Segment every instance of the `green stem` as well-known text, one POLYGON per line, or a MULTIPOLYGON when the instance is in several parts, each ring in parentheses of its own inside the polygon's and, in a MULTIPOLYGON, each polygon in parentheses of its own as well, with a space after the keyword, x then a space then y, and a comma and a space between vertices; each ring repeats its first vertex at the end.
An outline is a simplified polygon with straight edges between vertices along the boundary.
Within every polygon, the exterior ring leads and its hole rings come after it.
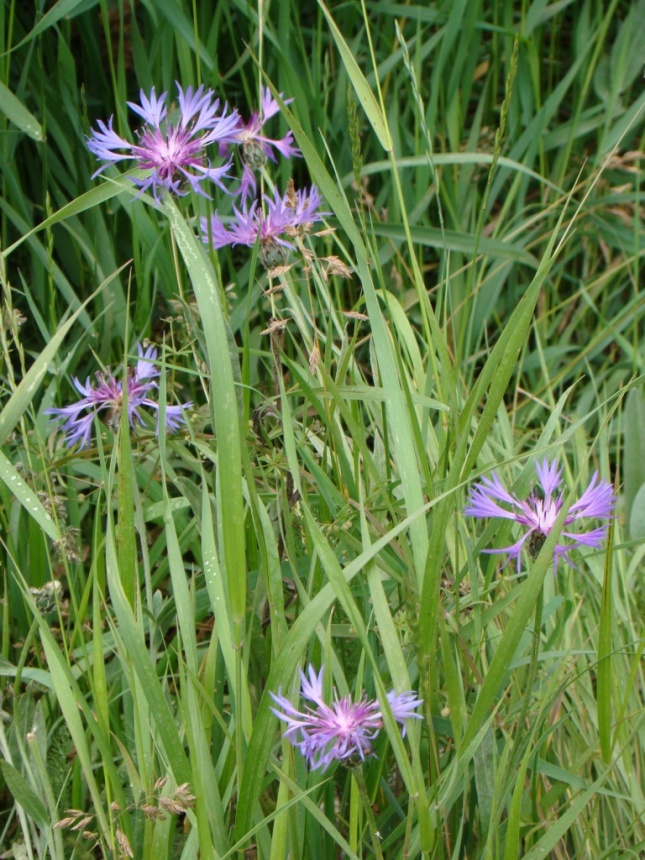
MULTIPOLYGON (((14 726, 20 726, 19 720, 18 705, 20 697, 20 687, 23 671, 25 667, 28 655, 38 627, 38 621, 34 618, 27 635, 15 670, 14 683, 13 712, 14 726)), ((16 731, 16 736, 21 747, 21 753, 23 750, 20 739, 20 731, 16 731)))
POLYGON ((380 835, 377 829, 376 822, 370 799, 364 777, 362 764, 352 769, 352 774, 355 780, 364 808, 368 823, 376 860, 383 860, 383 856, 380 843, 380 835))
MULTIPOLYGON (((244 740, 243 729, 244 721, 243 710, 242 677, 243 640, 242 625, 240 621, 236 619, 235 624, 235 671, 236 675, 235 684, 236 715, 235 720, 235 730, 236 760, 240 762, 244 761, 244 740)), ((242 772, 242 768, 238 767, 236 771, 237 791, 238 803, 241 796, 242 772)), ((239 854, 240 860, 244 860, 245 852, 240 849, 239 854)))
MULTIPOLYGON (((522 708, 518 722, 518 734, 521 732, 527 717, 531 702, 531 693, 537 674, 543 606, 543 589, 541 589, 538 595, 535 607, 535 612, 534 635, 529 666, 525 688, 525 693, 522 704, 522 708)), ((515 757, 520 746, 516 742, 516 748, 512 756, 515 757)))

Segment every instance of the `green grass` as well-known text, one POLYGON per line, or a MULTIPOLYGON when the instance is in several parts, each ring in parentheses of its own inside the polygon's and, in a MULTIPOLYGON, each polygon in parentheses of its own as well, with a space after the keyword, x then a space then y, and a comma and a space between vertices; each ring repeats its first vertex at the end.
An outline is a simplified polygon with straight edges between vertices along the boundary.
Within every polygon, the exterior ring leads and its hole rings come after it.
POLYGON ((315 772, 281 735, 269 692, 298 696, 298 667, 326 664, 330 692, 384 698, 387 689, 420 691, 424 715, 403 738, 390 714, 363 770, 385 858, 629 858, 643 853, 645 707, 642 663, 645 452, 642 441, 645 300, 641 286, 645 233, 641 184, 645 2, 403 4, 399 3, 59 2, 45 6, 3 2, 0 51, 0 274, 3 324, 0 328, 0 691, 0 854, 18 859, 99 857, 318 860, 377 857, 357 782, 347 767, 315 772), (152 88, 175 95, 174 82, 206 85, 248 117, 264 84, 291 101, 269 127, 277 137, 291 128, 304 158, 267 164, 265 187, 318 185, 332 230, 300 239, 289 269, 267 276, 253 248, 204 251, 194 220, 227 203, 216 199, 139 197, 119 164, 97 178, 85 137, 101 118, 129 137, 137 122, 125 103, 152 88), (461 515, 469 486, 493 470, 523 498, 543 457, 559 459, 570 500, 578 498, 596 469, 615 485, 619 504, 605 550, 576 553, 576 568, 551 566, 557 527, 523 575, 482 551, 515 541, 517 526, 461 515), (145 338, 161 347, 160 401, 194 401, 185 430, 156 438, 153 424, 114 434, 97 421, 90 450, 68 449, 44 410, 77 399, 71 380, 121 366, 145 338))

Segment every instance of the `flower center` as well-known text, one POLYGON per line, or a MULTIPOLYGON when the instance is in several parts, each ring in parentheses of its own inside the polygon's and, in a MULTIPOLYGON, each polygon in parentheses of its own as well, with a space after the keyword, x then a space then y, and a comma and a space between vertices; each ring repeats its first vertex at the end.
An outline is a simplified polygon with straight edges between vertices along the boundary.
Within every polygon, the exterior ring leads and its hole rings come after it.
POLYGON ((532 505, 534 513, 533 520, 537 531, 546 536, 556 521, 560 507, 557 499, 550 498, 546 500, 534 496, 532 505))
POLYGON ((243 159, 246 165, 252 169, 257 170, 261 169, 267 163, 267 157, 260 142, 250 138, 244 141, 242 151, 243 159))
POLYGON ((535 560, 539 554, 546 539, 547 535, 537 529, 536 531, 532 532, 527 542, 527 550, 532 560, 535 560))
POLYGON ((268 270, 285 265, 288 259, 289 253, 289 249, 275 241, 273 237, 269 236, 265 238, 261 238, 260 242, 259 255, 262 265, 268 270))

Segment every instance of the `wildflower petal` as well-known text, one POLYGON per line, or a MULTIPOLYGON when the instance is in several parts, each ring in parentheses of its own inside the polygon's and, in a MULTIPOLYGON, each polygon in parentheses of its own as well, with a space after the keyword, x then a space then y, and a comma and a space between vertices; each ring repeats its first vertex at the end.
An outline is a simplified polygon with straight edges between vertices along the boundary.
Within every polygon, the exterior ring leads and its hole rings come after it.
POLYGON ((128 105, 145 123, 139 131, 137 144, 131 144, 113 131, 111 118, 107 126, 100 120, 88 139, 88 147, 98 158, 106 163, 97 170, 98 174, 109 164, 128 158, 135 159, 139 168, 151 172, 144 177, 136 176, 130 178, 139 190, 139 196, 150 188, 156 198, 161 188, 180 196, 187 193, 187 187, 208 198, 203 186, 206 181, 214 183, 227 192, 223 180, 228 174, 229 165, 212 167, 208 157, 207 147, 215 142, 224 141, 239 127, 240 119, 236 112, 229 113, 227 105, 220 112, 219 101, 211 90, 205 91, 202 84, 194 93, 190 86, 185 91, 177 84, 179 108, 177 120, 169 116, 166 104, 167 92, 158 98, 153 87, 149 97, 140 90, 140 104, 128 101, 128 105))
MULTIPOLYGON (((350 697, 336 698, 330 706, 324 702, 322 689, 324 666, 317 675, 311 664, 306 674, 301 671, 301 696, 309 702, 303 711, 297 710, 288 699, 281 694, 270 693, 277 707, 271 707, 272 712, 288 725, 283 737, 302 752, 312 769, 324 769, 335 760, 341 761, 356 757, 363 760, 371 753, 373 742, 382 727, 382 717, 377 700, 367 700, 364 694, 356 703, 350 697)), ((406 734, 404 720, 411 717, 421 717, 413 711, 422 703, 412 691, 396 695, 393 691, 387 694, 395 719, 402 724, 402 734, 406 734)))
MULTIPOLYGON (((68 448, 78 444, 81 449, 89 447, 94 417, 102 413, 119 416, 124 408, 123 381, 118 381, 109 369, 104 372, 96 372, 94 384, 88 378, 84 384, 73 377, 74 388, 83 396, 76 402, 60 408, 50 408, 43 411, 62 422, 62 428, 65 433, 65 442, 68 448)), ((132 427, 143 421, 142 407, 149 407, 158 414, 159 404, 149 396, 158 387, 155 379, 161 374, 154 363, 157 356, 157 349, 149 345, 145 350, 137 343, 138 360, 134 369, 126 375, 128 423, 132 427)), ((184 411, 193 404, 190 402, 166 407, 166 427, 171 432, 179 428, 185 421, 184 411)))
POLYGON ((315 185, 309 189, 295 192, 295 198, 288 194, 282 196, 276 188, 272 197, 265 195, 263 200, 266 213, 260 209, 259 201, 255 200, 249 205, 247 201, 243 201, 241 208, 233 207, 233 216, 228 218, 226 225, 218 213, 213 214, 209 223, 204 217, 200 221, 201 240, 217 249, 229 244, 234 245, 242 244, 252 248, 259 239, 261 247, 278 245, 284 248, 292 249, 295 245, 285 237, 307 229, 310 224, 321 219, 330 213, 320 211, 322 198, 315 185))
MULTIPOLYGON (((272 94, 270 88, 267 86, 261 89, 261 112, 264 122, 276 114, 280 112, 280 107, 277 101, 272 94)), ((280 93, 280 97, 285 105, 287 105, 293 102, 294 98, 285 99, 282 93, 280 93)))
POLYGON ((412 691, 407 691, 397 695, 393 690, 387 693, 387 698, 395 720, 402 725, 402 735, 405 736, 406 731, 405 720, 410 718, 423 719, 422 715, 414 711, 423 704, 423 700, 417 698, 416 694, 412 691))
POLYGON ((141 88, 140 91, 140 98, 141 106, 134 102, 126 102, 127 105, 136 113, 149 125, 158 128, 166 116, 167 110, 165 103, 168 94, 165 92, 157 99, 154 86, 152 88, 149 99, 141 88))
POLYGON ((595 517, 602 518, 611 517, 616 501, 612 486, 608 481, 600 480, 597 470, 593 475, 589 485, 579 500, 570 507, 567 516, 567 521, 581 517, 595 517))
MULTIPOLYGON (((537 539, 528 543, 529 552, 534 556, 554 525, 562 508, 563 496, 560 490, 562 473, 555 460, 550 463, 546 458, 540 463, 536 463, 536 470, 542 492, 532 491, 526 500, 521 502, 504 488, 497 475, 493 473, 492 478, 484 478, 471 489, 464 514, 477 517, 498 517, 513 520, 529 528, 514 545, 497 549, 483 551, 489 553, 501 553, 516 559, 519 573, 521 562, 521 550, 530 537, 537 539), (499 502, 509 505, 511 510, 504 508, 499 502)), ((608 518, 612 516, 616 501, 611 484, 599 478, 595 471, 587 488, 582 495, 568 510, 564 523, 565 527, 586 517, 608 518)), ((554 568, 557 572, 558 560, 564 560, 573 566, 569 552, 579 546, 599 547, 606 536, 607 524, 578 534, 562 530, 561 535, 569 543, 557 543, 554 552, 554 568)))
POLYGON ((544 493, 545 498, 550 498, 558 488, 560 484, 562 473, 562 469, 558 469, 555 459, 550 465, 546 457, 541 464, 536 462, 535 466, 538 477, 544 493))
POLYGON ((113 130, 113 117, 110 117, 107 126, 102 120, 97 121, 99 131, 93 130, 87 140, 88 149, 101 160, 107 162, 95 172, 94 177, 111 164, 132 157, 132 145, 113 130), (121 153, 117 150, 127 150, 121 153))

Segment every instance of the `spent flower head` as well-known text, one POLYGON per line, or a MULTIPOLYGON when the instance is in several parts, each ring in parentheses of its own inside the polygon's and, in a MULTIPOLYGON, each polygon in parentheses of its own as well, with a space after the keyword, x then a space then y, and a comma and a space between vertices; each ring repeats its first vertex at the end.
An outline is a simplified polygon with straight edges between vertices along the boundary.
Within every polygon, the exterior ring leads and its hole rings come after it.
POLYGON ((261 263, 268 269, 286 263, 289 252, 295 245, 285 237, 294 238, 307 232, 314 223, 330 213, 318 211, 323 199, 313 184, 309 190, 289 191, 283 196, 275 188, 273 198, 267 195, 263 196, 264 210, 257 199, 250 204, 244 203, 241 209, 233 207, 233 216, 224 220, 216 213, 211 216, 210 221, 202 217, 200 224, 202 240, 217 249, 230 245, 243 244, 253 248, 259 237, 261 263))
MULTIPOLYGON (((282 139, 272 139, 263 134, 264 124, 272 117, 279 112, 280 108, 269 87, 261 88, 261 109, 257 112, 253 112, 246 123, 239 117, 236 129, 220 143, 220 155, 227 153, 229 144, 241 146, 244 169, 240 192, 242 201, 255 194, 256 188, 255 170, 261 169, 269 159, 276 162, 275 150, 285 157, 300 156, 300 151, 294 144, 293 134, 290 130, 282 139)), ((285 104, 290 104, 294 99, 284 99, 282 93, 279 94, 285 104)))
MULTIPOLYGON (((518 573, 520 569, 522 548, 525 543, 531 557, 536 557, 560 513, 563 501, 562 482, 562 468, 558 469, 556 461, 549 463, 546 458, 540 463, 535 463, 540 486, 533 489, 526 500, 522 501, 504 488, 495 471, 490 478, 484 478, 472 488, 464 511, 465 515, 477 517, 500 517, 513 520, 529 528, 518 541, 510 546, 483 552, 494 553, 504 553, 516 559, 518 573), (510 509, 503 507, 499 502, 506 504, 510 509)), ((584 493, 569 509, 564 520, 564 528, 560 536, 567 539, 567 543, 556 543, 554 555, 554 568, 556 572, 559 558, 574 566, 569 554, 571 550, 579 546, 599 547, 606 536, 608 524, 582 532, 571 532, 565 528, 576 522, 590 518, 608 519, 612 516, 616 500, 610 482, 600 479, 597 470, 584 493)))
MULTIPOLYGON (((73 377, 73 384, 82 397, 77 402, 61 408, 50 408, 43 411, 63 421, 62 428, 66 434, 65 442, 70 448, 77 443, 81 449, 89 447, 94 417, 100 415, 111 429, 115 429, 119 424, 124 404, 123 380, 117 380, 109 368, 105 372, 96 371, 94 384, 87 377, 85 384, 73 377)), ((142 407, 148 407, 157 413, 157 434, 158 432, 159 404, 149 396, 158 387, 155 380, 161 373, 154 365, 157 355, 157 349, 150 345, 145 350, 137 343, 138 360, 134 368, 129 370, 126 377, 127 409, 130 427, 143 422, 142 407)), ((192 406, 192 401, 179 405, 165 405, 165 423, 168 431, 173 432, 185 422, 184 410, 192 406)))
MULTIPOLYGON (((274 714, 288 724, 284 737, 306 757, 311 769, 326 768, 335 760, 343 761, 358 758, 363 761, 371 752, 372 744, 383 725, 382 713, 378 701, 368 700, 364 693, 356 703, 348 695, 339 699, 335 692, 332 705, 326 704, 322 693, 324 665, 317 674, 310 664, 307 674, 301 671, 301 697, 307 701, 302 711, 295 708, 289 700, 279 692, 271 695, 278 708, 271 708, 274 714)), ((411 690, 398 695, 393 690, 386 694, 393 716, 402 726, 402 734, 405 734, 405 719, 422 717, 414 711, 422 703, 411 690)))
POLYGON ((128 102, 128 106, 143 119, 145 124, 137 133, 138 143, 133 144, 120 136, 113 130, 113 117, 106 123, 98 120, 98 130, 92 130, 87 142, 89 150, 105 163, 93 175, 98 175, 109 165, 125 159, 135 159, 138 167, 151 172, 142 177, 131 177, 140 194, 151 188, 156 199, 162 187, 177 195, 186 195, 188 185, 197 193, 208 196, 202 188, 203 181, 210 180, 226 192, 222 179, 226 177, 231 163, 212 168, 206 152, 207 147, 230 136, 239 125, 239 115, 234 111, 229 113, 226 105, 219 113, 219 101, 211 90, 205 91, 203 85, 194 92, 190 86, 184 90, 177 82, 178 96, 178 113, 176 118, 169 119, 165 92, 157 98, 154 86, 149 97, 141 89, 140 104, 128 102))

